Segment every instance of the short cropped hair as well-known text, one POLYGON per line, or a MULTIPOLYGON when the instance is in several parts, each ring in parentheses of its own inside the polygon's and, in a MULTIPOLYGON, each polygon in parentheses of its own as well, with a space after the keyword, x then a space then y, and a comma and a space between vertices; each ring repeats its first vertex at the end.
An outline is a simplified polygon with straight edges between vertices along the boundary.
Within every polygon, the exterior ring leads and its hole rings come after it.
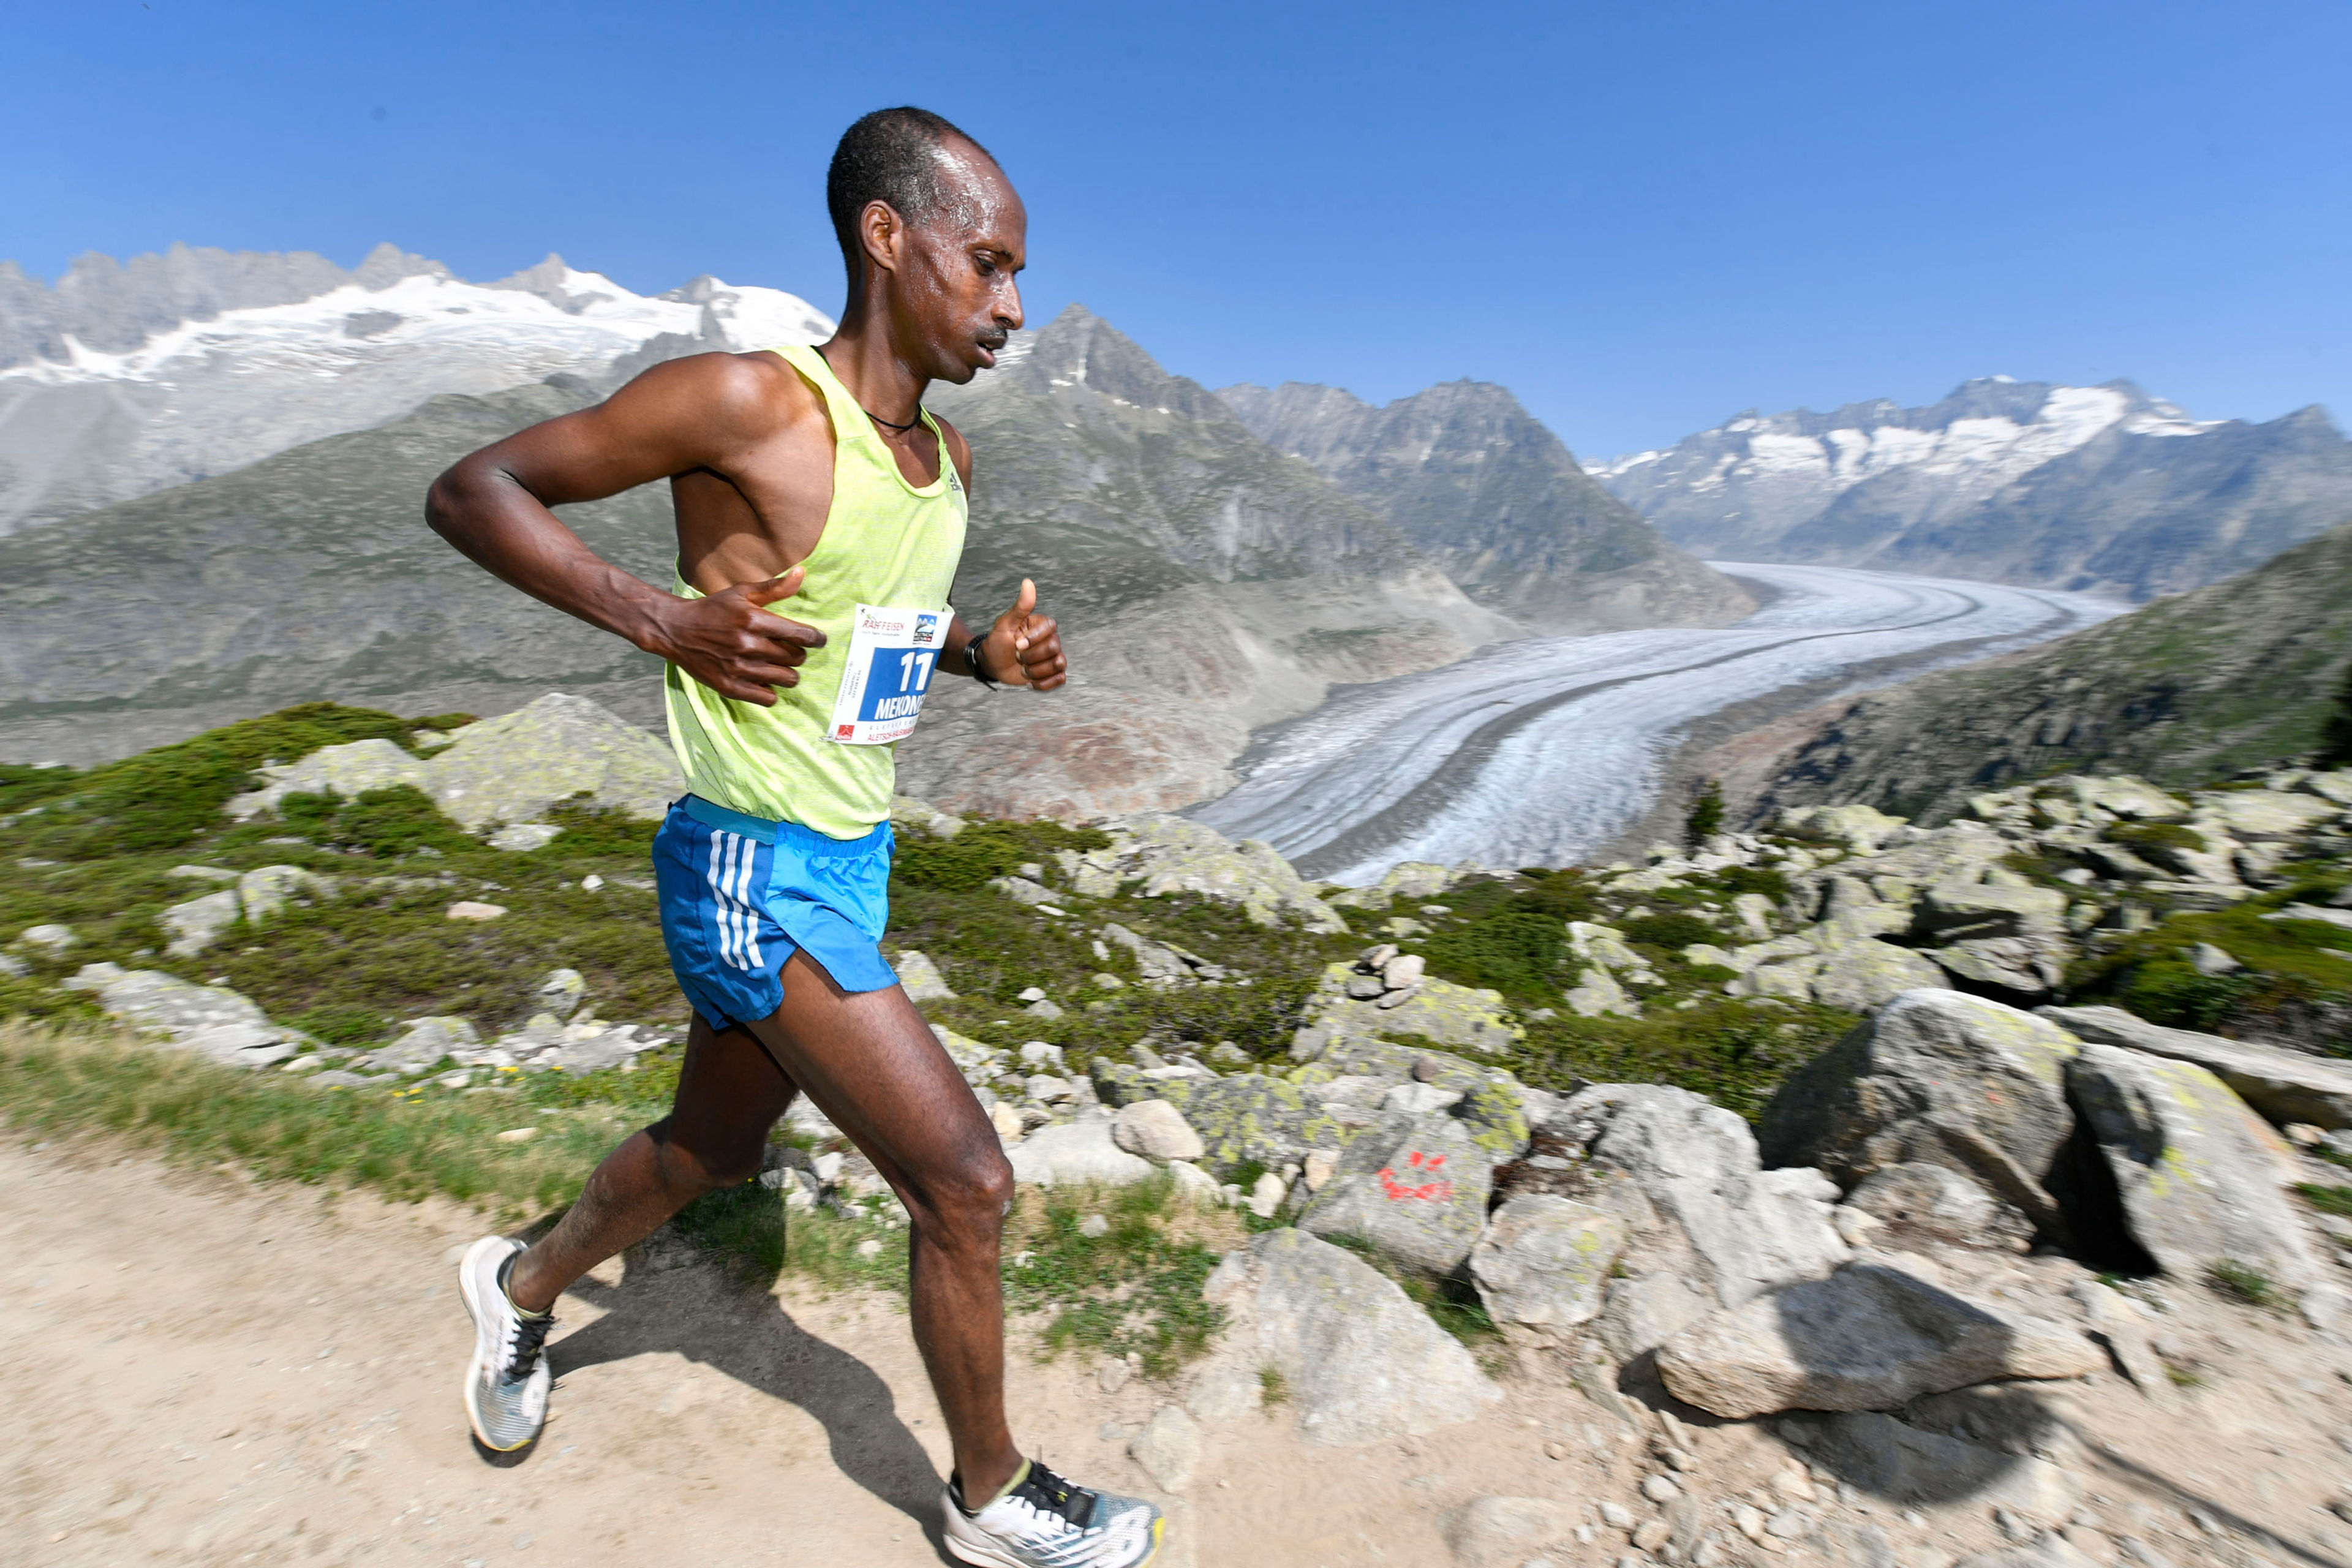
POLYGON ((829 167, 826 188, 827 209, 854 288, 859 277, 863 248, 858 218, 868 204, 879 199, 910 224, 921 223, 944 205, 937 151, 949 139, 961 140, 994 161, 976 141, 943 117, 919 108, 906 106, 875 110, 856 121, 840 138, 829 167))

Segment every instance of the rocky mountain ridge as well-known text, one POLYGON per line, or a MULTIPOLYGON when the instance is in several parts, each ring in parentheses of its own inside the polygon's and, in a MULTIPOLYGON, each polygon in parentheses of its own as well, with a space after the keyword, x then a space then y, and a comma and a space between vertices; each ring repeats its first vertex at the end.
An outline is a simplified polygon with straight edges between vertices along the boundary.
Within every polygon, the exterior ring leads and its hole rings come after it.
POLYGON ((1643 519, 1589 478, 1559 438, 1534 419, 1506 388, 1465 380, 1433 387, 1376 409, 1340 389, 1293 382, 1276 388, 1232 385, 1217 394, 1261 440, 1311 464, 1362 504, 1391 522, 1475 599, 1548 634, 1572 634, 1654 625, 1725 624, 1754 609, 1751 595, 1665 544, 1643 519))
POLYGON ((328 436, 373 427, 446 394, 491 395, 561 374, 601 380, 615 366, 704 348, 746 349, 824 339, 833 323, 803 301, 779 290, 698 279, 657 298, 640 297, 601 275, 575 270, 555 257, 495 283, 469 284, 439 264, 383 245, 348 274, 318 256, 232 254, 181 247, 119 267, 104 257, 86 257, 51 289, 10 267, 0 272, 0 534, 221 473, 328 436))
POLYGON ((1938 404, 1907 410, 1883 399, 1822 414, 1801 409, 1768 416, 1750 412, 1675 445, 1590 466, 1594 477, 1682 546, 1712 557, 1865 565, 2147 598, 2204 585, 2249 568, 2352 515, 2352 447, 2315 405, 2263 424, 2197 421, 2125 381, 2087 388, 1990 378, 1968 382, 1938 404))

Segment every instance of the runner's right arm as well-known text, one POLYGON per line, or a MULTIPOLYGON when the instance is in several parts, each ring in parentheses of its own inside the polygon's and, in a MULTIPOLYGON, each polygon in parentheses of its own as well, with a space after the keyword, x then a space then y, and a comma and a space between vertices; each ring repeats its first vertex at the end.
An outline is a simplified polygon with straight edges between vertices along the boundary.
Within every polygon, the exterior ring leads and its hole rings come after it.
POLYGON ((780 397, 772 373, 742 356, 714 353, 669 362, 649 369, 602 404, 531 426, 464 458, 435 481, 426 501, 427 522, 449 543, 500 579, 560 610, 624 637, 731 699, 772 707, 777 688, 794 685, 807 649, 825 640, 817 629, 769 613, 761 606, 797 593, 802 574, 798 566, 766 583, 742 584, 698 599, 684 599, 653 586, 602 559, 549 510, 557 505, 593 500, 697 468, 735 473, 738 461, 796 416, 806 398, 780 397))

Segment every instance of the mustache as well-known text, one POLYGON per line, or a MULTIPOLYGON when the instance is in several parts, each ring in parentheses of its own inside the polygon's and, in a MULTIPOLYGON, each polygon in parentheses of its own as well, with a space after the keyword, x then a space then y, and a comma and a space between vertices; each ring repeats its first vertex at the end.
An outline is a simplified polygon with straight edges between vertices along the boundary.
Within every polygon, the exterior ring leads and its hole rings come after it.
POLYGON ((1003 348, 1009 340, 1009 331, 1001 325, 980 332, 974 340, 978 345, 992 353, 1003 348))

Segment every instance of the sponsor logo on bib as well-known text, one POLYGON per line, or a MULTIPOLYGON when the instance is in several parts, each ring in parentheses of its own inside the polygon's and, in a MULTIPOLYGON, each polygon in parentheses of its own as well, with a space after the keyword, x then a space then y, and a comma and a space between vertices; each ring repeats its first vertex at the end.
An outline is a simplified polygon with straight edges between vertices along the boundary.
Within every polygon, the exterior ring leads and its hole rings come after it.
POLYGON ((951 607, 937 612, 859 605, 856 610, 852 636, 832 716, 834 740, 844 744, 886 744, 902 739, 915 728, 938 658, 943 627, 952 614, 951 607))

